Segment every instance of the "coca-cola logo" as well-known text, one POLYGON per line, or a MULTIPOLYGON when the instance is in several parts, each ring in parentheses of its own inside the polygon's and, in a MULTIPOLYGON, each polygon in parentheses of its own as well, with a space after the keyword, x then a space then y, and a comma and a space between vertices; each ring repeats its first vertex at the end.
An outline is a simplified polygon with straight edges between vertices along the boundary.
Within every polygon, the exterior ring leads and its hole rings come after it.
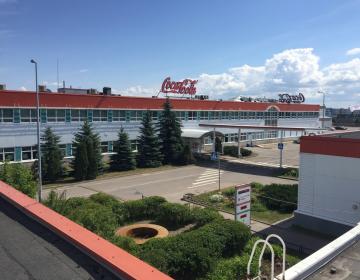
POLYGON ((184 94, 195 95, 196 93, 196 89, 195 85, 198 81, 197 80, 185 79, 181 82, 179 82, 171 81, 171 77, 167 77, 162 83, 161 92, 166 93, 184 94))
POLYGON ((301 103, 305 102, 305 98, 303 94, 301 93, 297 94, 299 95, 280 94, 279 95, 279 102, 284 103, 301 103))

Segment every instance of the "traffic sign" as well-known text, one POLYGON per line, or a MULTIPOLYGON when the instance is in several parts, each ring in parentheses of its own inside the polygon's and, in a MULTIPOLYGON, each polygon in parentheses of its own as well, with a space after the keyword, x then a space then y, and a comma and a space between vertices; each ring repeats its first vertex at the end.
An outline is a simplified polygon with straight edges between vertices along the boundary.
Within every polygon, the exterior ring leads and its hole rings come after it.
POLYGON ((278 148, 279 150, 283 150, 284 146, 284 144, 282 143, 278 143, 278 148))
POLYGON ((211 160, 217 160, 218 159, 218 155, 217 152, 212 152, 211 156, 211 160))

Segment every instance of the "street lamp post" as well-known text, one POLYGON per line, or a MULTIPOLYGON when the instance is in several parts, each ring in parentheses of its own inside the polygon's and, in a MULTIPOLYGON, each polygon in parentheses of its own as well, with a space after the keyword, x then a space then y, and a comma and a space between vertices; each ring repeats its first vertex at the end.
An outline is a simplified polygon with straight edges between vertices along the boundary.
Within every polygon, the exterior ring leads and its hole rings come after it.
POLYGON ((30 62, 34 64, 35 64, 35 80, 36 88, 37 116, 37 144, 38 154, 37 152, 38 158, 38 201, 41 202, 42 196, 42 175, 41 156, 40 136, 40 112, 39 95, 38 82, 37 63, 33 58, 30 62))

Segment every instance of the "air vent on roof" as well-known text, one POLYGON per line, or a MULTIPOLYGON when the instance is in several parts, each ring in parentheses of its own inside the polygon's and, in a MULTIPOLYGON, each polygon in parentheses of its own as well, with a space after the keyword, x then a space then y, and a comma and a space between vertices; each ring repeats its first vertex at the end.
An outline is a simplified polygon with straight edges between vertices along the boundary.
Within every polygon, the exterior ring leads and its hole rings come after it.
POLYGON ((39 85, 38 88, 39 92, 46 92, 47 91, 46 86, 47 85, 39 85))
POLYGON ((103 87, 103 94, 106 95, 111 95, 111 87, 103 87))

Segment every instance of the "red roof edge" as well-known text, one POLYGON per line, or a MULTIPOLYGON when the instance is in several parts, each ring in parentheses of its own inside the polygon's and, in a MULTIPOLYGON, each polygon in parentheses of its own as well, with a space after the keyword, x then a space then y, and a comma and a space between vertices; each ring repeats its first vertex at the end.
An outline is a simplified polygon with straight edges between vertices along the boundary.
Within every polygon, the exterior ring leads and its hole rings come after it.
POLYGON ((300 143, 300 152, 303 153, 319 154, 324 155, 338 156, 356 158, 360 158, 360 139, 343 138, 339 138, 319 136, 302 136, 300 143))
POLYGON ((137 280, 170 280, 172 278, 113 244, 99 236, 54 211, 3 182, 0 180, 0 196, 17 208, 30 218, 35 220, 68 242, 73 245, 118 276, 122 279, 137 280))

